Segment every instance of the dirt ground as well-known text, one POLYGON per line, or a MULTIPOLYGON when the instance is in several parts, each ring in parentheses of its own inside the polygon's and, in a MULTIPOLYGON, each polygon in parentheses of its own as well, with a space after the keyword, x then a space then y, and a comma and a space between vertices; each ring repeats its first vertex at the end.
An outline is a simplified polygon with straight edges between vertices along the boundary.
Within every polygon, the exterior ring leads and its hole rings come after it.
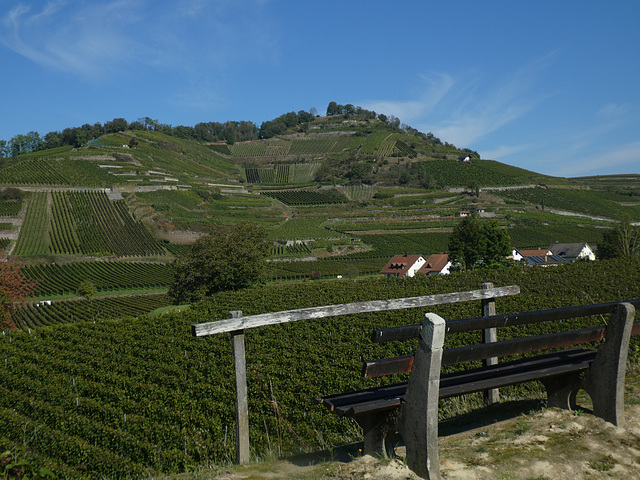
MULTIPOLYGON (((507 402, 462 416, 440 424, 439 450, 441 474, 444 479, 473 480, 512 480, 633 479, 640 478, 640 370, 636 369, 627 375, 625 402, 625 428, 618 428, 590 414, 588 397, 584 394, 579 397, 581 409, 571 412, 554 409, 545 409, 542 401, 521 401, 507 402)), ((360 455, 361 443, 327 452, 289 459, 258 463, 215 471, 202 471, 189 478, 225 480, 257 480, 280 479, 318 480, 323 479, 351 480, 418 479, 404 464, 405 447, 400 444, 395 448, 396 458, 382 459, 360 455)))

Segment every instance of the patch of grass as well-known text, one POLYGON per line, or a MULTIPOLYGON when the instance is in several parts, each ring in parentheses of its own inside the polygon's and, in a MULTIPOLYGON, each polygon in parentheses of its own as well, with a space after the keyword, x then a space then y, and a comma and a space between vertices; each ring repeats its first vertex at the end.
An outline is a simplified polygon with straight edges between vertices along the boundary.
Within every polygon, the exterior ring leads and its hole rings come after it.
POLYGON ((598 460, 591 461, 589 463, 589 467, 600 472, 605 472, 613 469, 617 462, 611 455, 606 455, 608 456, 604 456, 598 460))
POLYGON ((520 417, 516 422, 512 431, 515 436, 520 436, 524 434, 530 430, 533 424, 525 417, 520 417))

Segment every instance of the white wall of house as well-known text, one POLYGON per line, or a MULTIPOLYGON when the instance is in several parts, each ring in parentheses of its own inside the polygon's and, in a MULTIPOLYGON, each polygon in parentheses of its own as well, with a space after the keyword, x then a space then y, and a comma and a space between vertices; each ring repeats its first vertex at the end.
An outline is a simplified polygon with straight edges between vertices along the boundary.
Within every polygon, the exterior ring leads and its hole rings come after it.
POLYGON ((417 271, 423 266, 426 261, 423 257, 420 257, 414 264, 410 266, 407 272, 406 276, 410 277, 414 277, 417 271))

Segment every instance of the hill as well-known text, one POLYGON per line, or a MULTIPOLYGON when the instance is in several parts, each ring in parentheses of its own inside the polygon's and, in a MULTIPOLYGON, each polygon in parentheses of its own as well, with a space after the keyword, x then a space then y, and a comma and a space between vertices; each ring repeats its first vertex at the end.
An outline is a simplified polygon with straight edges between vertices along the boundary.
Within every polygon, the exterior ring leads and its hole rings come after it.
MULTIPOLYGON (((573 179, 546 176, 479 157, 476 152, 453 145, 382 115, 351 106, 331 105, 325 117, 292 111, 258 127, 250 122, 203 123, 192 127, 172 127, 147 119, 129 124, 122 118, 105 124, 67 129, 57 136, 46 134, 46 141, 20 143, 25 153, 0 160, 0 244, 29 264, 49 264, 52 268, 39 271, 44 285, 60 285, 41 292, 50 299, 53 291, 60 297, 73 295, 77 281, 59 281, 64 263, 93 261, 159 263, 167 266, 162 273, 156 268, 147 277, 147 286, 164 287, 170 280, 168 265, 213 223, 256 222, 267 227, 272 243, 269 279, 278 281, 336 277, 349 271, 362 275, 376 274, 391 256, 404 251, 426 255, 447 250, 448 236, 463 212, 476 212, 508 229, 514 247, 542 248, 556 241, 600 243, 603 233, 621 218, 640 220, 640 176, 589 177, 573 179)), ((120 286, 113 283, 99 286, 103 293, 120 286)), ((123 277, 121 287, 138 284, 123 277)), ((83 270, 85 279, 94 277, 83 270)))

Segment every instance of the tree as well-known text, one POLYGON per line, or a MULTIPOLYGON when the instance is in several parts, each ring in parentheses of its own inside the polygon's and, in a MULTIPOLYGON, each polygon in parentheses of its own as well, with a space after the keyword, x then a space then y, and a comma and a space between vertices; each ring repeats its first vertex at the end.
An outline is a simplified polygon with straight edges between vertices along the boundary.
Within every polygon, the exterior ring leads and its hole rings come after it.
POLYGON ((78 286, 76 290, 76 295, 83 297, 90 301, 95 294, 97 290, 95 285, 92 281, 88 280, 83 280, 78 286))
POLYGON ((261 281, 266 267, 266 257, 269 248, 266 231, 262 226, 249 223, 241 223, 236 225, 216 226, 212 227, 210 234, 203 236, 194 243, 190 252, 173 264, 174 281, 168 292, 176 304, 188 302, 198 301, 217 292, 228 290, 235 290, 248 287, 261 281))
POLYGON ((9 257, 6 252, 0 250, 0 329, 9 328, 16 328, 11 319, 11 314, 17 306, 24 303, 25 299, 35 294, 39 282, 27 278, 22 271, 23 264, 9 257))
POLYGON ((449 240, 449 253, 452 263, 462 269, 471 269, 483 266, 487 266, 496 260, 501 260, 509 254, 510 248, 510 238, 505 229, 500 229, 495 221, 481 223, 476 216, 464 217, 461 223, 455 227, 449 240))
POLYGON ((640 256, 640 227, 632 225, 629 219, 624 219, 616 228, 606 231, 603 235, 602 241, 598 246, 598 257, 602 259, 608 259, 618 257, 623 257, 627 258, 636 256, 640 256))

